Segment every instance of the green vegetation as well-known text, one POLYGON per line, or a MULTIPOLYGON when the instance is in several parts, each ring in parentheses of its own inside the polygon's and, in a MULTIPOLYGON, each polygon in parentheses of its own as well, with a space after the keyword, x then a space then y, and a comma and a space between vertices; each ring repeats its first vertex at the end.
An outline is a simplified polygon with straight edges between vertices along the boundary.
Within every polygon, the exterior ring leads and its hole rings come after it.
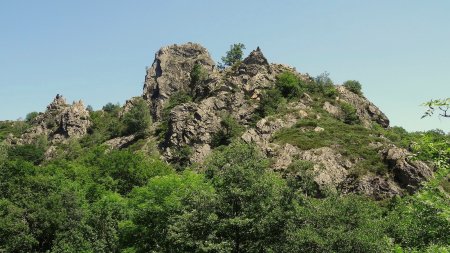
POLYGON ((255 121, 260 118, 271 115, 275 114, 278 112, 278 108, 282 107, 286 104, 286 100, 278 89, 270 89, 268 90, 262 94, 257 112, 255 121))
POLYGON ((225 114, 222 117, 220 124, 221 122, 221 127, 218 132, 213 135, 212 140, 212 146, 214 147, 218 147, 224 145, 228 145, 235 139, 241 135, 245 128, 238 123, 230 114, 225 114))
POLYGON ((274 135, 274 140, 281 143, 289 143, 298 147, 303 150, 313 149, 323 147, 331 147, 340 153, 354 161, 356 165, 353 173, 360 174, 365 171, 369 171, 381 174, 387 173, 387 165, 382 161, 377 149, 368 144, 383 141, 379 136, 374 136, 373 131, 360 125, 349 125, 334 118, 322 116, 322 119, 309 119, 301 120, 291 128, 283 129, 274 135), (321 127, 325 131, 313 131, 317 127, 321 127))
MULTIPOLYGON (((204 164, 192 171, 183 169, 186 164, 178 164, 183 172, 177 172, 164 162, 130 149, 108 152, 103 146, 80 147, 77 155, 69 157, 62 156, 39 166, 34 165, 36 158, 16 148, 0 147, 0 214, 0 250, 8 252, 272 252, 427 252, 443 252, 448 251, 450 202, 442 187, 449 172, 449 153, 448 136, 436 131, 411 137, 415 140, 414 148, 420 158, 434 161, 438 169, 435 178, 416 194, 383 202, 376 202, 364 197, 351 195, 343 196, 319 194, 317 186, 311 178, 312 162, 298 160, 290 165, 285 180, 278 174, 269 170, 269 163, 254 146, 235 141, 217 148, 204 164)), ((349 125, 335 119, 323 117, 299 122, 293 129, 322 127, 326 130, 320 133, 304 132, 306 139, 301 140, 299 134, 291 133, 291 142, 304 149, 332 144, 339 149, 346 149, 350 156, 355 152, 370 159, 364 152, 376 152, 367 148, 366 141, 378 139, 369 134, 368 130, 357 125, 349 125)), ((284 129, 277 137, 280 141, 289 140, 284 129)), ((190 152, 184 152, 185 159, 191 156, 190 152)), ((404 135, 398 128, 394 133, 404 135)))
POLYGON ((149 106, 143 98, 139 98, 133 101, 133 105, 129 111, 125 113, 122 120, 125 126, 124 135, 135 134, 139 136, 144 136, 147 134, 149 126, 151 125, 151 118, 150 113, 149 106))
POLYGON ((356 108, 354 107, 350 104, 345 102, 341 102, 340 105, 340 107, 343 113, 342 120, 344 123, 349 124, 359 124, 360 122, 360 121, 356 113, 356 108))
POLYGON ((330 79, 329 74, 328 72, 324 72, 316 77, 314 80, 314 85, 311 86, 310 91, 311 92, 317 92, 322 94, 326 97, 330 98, 334 98, 337 96, 337 92, 332 80, 330 79))
POLYGON ((345 88, 354 93, 358 95, 362 95, 362 91, 361 90, 362 86, 361 85, 358 81, 354 80, 349 80, 345 82, 344 81, 343 85, 345 88))
POLYGON ((201 64, 195 64, 191 72, 190 71, 191 85, 193 87, 199 84, 204 81, 207 77, 207 74, 201 64))
POLYGON ((29 123, 33 121, 39 114, 38 112, 30 112, 32 113, 28 113, 25 118, 25 121, 29 123))
MULTIPOLYGON (((275 87, 267 90, 262 94, 257 112, 255 116, 254 121, 264 117, 279 113, 281 111, 283 111, 287 103, 298 100, 306 93, 317 100, 324 100, 333 102, 333 99, 337 96, 337 92, 330 78, 328 73, 324 73, 315 78, 314 81, 305 81, 303 80, 295 74, 287 71, 280 74, 276 77, 275 87)), ((353 116, 349 110, 348 112, 350 117, 353 116)), ((346 109, 350 109, 347 105, 346 109)))
POLYGON ((193 98, 192 97, 189 93, 182 91, 180 91, 173 94, 170 97, 164 106, 164 107, 161 114, 161 122, 157 129, 156 128, 156 133, 161 141, 165 138, 168 131, 168 125, 169 115, 172 109, 179 105, 183 104, 184 103, 192 102, 193 98))
POLYGON ((295 75, 294 73, 290 72, 283 72, 276 77, 276 81, 275 84, 276 88, 280 91, 283 96, 284 97, 290 99, 297 97, 298 97, 303 93, 304 89, 304 82, 295 75))
MULTIPOLYGON (((450 135, 438 130, 410 133, 399 127, 383 128, 375 124, 370 129, 360 125, 354 106, 334 100, 336 90, 326 73, 311 81, 304 81, 293 73, 285 72, 277 77, 275 87, 263 93, 258 110, 258 117, 285 113, 287 102, 295 102, 307 93, 311 98, 308 103, 312 111, 291 128, 282 129, 274 135, 273 141, 280 144, 289 143, 303 150, 329 147, 355 163, 350 172, 355 178, 366 173, 386 175, 389 169, 381 157, 376 143, 391 143, 410 150, 415 155, 408 159, 419 159, 434 165, 436 170, 433 178, 414 194, 377 201, 367 197, 350 194, 339 195, 336 191, 324 192, 314 180, 314 172, 322 166, 295 156, 287 169, 279 172, 271 169, 271 160, 261 153, 259 147, 240 141, 238 137, 244 129, 230 114, 222 114, 221 129, 213 136, 213 152, 202 164, 190 164, 194 150, 188 145, 169 147, 172 155, 171 164, 161 160, 156 151, 156 136, 150 136, 147 131, 151 123, 148 105, 140 98, 125 113, 121 105, 109 103, 100 111, 90 111, 92 125, 86 136, 57 145, 52 160, 43 160, 49 145, 46 137, 38 138, 34 143, 22 145, 10 145, 3 141, 10 134, 18 136, 28 129, 32 120, 0 123, 0 252, 134 252, 353 252, 450 252, 450 200, 450 135), (136 133, 141 138, 122 150, 111 150, 102 144, 108 139, 136 133), (343 115, 338 120, 321 108, 326 101, 340 108, 343 115)), ((170 111, 180 104, 193 101, 187 92, 179 92, 170 97, 162 112, 162 122, 156 134, 166 138, 170 111)), ((201 81, 201 69, 194 68, 190 78, 195 82, 201 81)))
POLYGON ((445 98, 447 99, 433 99, 421 105, 428 107, 428 109, 421 118, 432 116, 436 110, 437 108, 439 112, 438 115, 442 117, 450 117, 450 113, 448 112, 450 108, 450 98, 445 98))
POLYGON ((30 126, 27 122, 21 121, 3 121, 5 122, 0 122, 0 141, 3 141, 10 134, 17 137, 24 133, 30 126))
POLYGON ((230 46, 230 50, 226 52, 226 55, 221 58, 222 62, 222 63, 219 64, 219 67, 225 68, 227 66, 232 66, 242 61, 243 55, 243 50, 245 49, 245 45, 241 43, 237 43, 230 46))

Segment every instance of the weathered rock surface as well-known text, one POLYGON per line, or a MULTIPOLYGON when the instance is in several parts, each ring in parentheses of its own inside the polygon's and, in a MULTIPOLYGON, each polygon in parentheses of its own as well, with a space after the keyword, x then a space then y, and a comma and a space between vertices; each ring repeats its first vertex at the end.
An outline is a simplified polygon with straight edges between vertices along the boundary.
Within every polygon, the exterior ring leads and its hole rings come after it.
POLYGON ((166 100, 174 93, 180 91, 190 91, 190 74, 195 64, 201 64, 207 72, 213 72, 215 64, 206 49, 198 44, 188 43, 181 45, 174 45, 161 48, 155 55, 155 59, 151 67, 147 71, 145 79, 143 97, 150 102, 152 115, 156 119, 160 118, 161 110, 166 100))
POLYGON ((47 106, 47 109, 45 113, 41 113, 31 122, 33 126, 20 137, 9 140, 10 143, 15 144, 29 144, 34 142, 39 136, 44 136, 53 144, 55 144, 63 142, 70 138, 80 138, 86 134, 91 124, 90 120, 89 111, 87 111, 82 101, 75 102, 71 105, 67 104, 65 99, 61 96, 57 95, 51 104, 47 106))
POLYGON ((370 127, 371 123, 375 122, 386 128, 389 126, 389 120, 383 112, 377 107, 367 99, 356 94, 348 90, 342 86, 337 86, 336 88, 339 94, 339 98, 344 101, 350 104, 356 108, 356 113, 364 126, 370 127))
POLYGON ((136 139, 136 135, 131 135, 127 136, 117 137, 116 138, 109 140, 104 143, 105 145, 109 146, 110 149, 120 149, 125 148, 132 144, 135 140, 136 139))
MULTIPOLYGON (((184 103, 174 107, 168 117, 166 136, 161 144, 163 158, 176 161, 177 151, 188 146, 192 151, 190 162, 202 162, 212 150, 212 138, 221 128, 222 115, 227 114, 234 118, 246 128, 241 137, 245 142, 254 143, 273 161, 272 169, 282 172, 295 160, 311 161, 315 166, 312 172, 313 180, 321 190, 333 190, 345 193, 358 192, 380 199, 402 194, 405 188, 412 189, 431 176, 432 172, 424 163, 408 161, 405 156, 395 157, 399 152, 389 151, 379 155, 392 167, 392 176, 382 176, 368 173, 356 179, 351 171, 356 162, 345 157, 332 147, 325 147, 309 150, 301 150, 289 144, 274 143, 272 138, 278 130, 291 127, 300 120, 311 114, 320 119, 321 115, 312 109, 317 99, 305 93, 298 102, 288 104, 286 111, 281 114, 263 118, 253 126, 252 121, 261 95, 265 90, 273 87, 278 74, 287 71, 293 72, 300 78, 309 82, 313 80, 309 75, 298 73, 294 68, 280 64, 270 64, 260 49, 253 50, 241 63, 224 70, 218 70, 206 49, 197 44, 189 43, 181 45, 174 45, 162 48, 157 52, 152 67, 148 69, 145 81, 143 96, 149 103, 156 124, 160 124, 162 110, 167 100, 177 92, 185 92, 193 97, 193 102, 184 103), (192 82, 190 74, 195 64, 200 64, 204 73, 200 82, 192 82)), ((337 86, 338 96, 335 103, 325 102, 321 108, 337 118, 341 118, 343 112, 339 105, 339 101, 348 103, 356 108, 356 113, 364 126, 370 127, 374 121, 384 127, 389 127, 389 120, 377 107, 365 98, 354 93, 341 86, 337 86)), ((320 126, 299 128, 301 132, 313 131, 319 134, 327 130, 320 126)), ((120 146, 121 140, 110 141, 113 146, 120 146)), ((379 143, 376 149, 381 149, 386 143, 379 143)))
POLYGON ((393 146, 384 150, 383 154, 386 161, 392 170, 394 174, 395 180, 404 188, 411 192, 417 190, 421 183, 429 179, 433 176, 433 170, 429 167, 423 162, 419 161, 415 161, 408 159, 411 155, 407 150, 393 146))

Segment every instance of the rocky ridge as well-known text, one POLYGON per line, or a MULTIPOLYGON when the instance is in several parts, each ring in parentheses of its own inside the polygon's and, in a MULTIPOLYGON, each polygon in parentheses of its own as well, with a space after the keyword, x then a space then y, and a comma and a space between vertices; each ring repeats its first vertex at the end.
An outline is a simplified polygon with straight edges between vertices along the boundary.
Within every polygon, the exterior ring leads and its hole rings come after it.
MULTIPOLYGON (((242 62, 223 70, 217 68, 208 51, 199 44, 189 43, 181 45, 174 45, 163 47, 156 53, 152 66, 147 69, 142 97, 148 103, 153 120, 152 130, 165 125, 159 144, 160 156, 168 162, 175 162, 181 150, 186 147, 190 150, 189 163, 202 163, 214 148, 213 141, 214 137, 223 127, 222 121, 225 115, 230 117, 243 127, 240 139, 245 142, 256 144, 265 156, 272 161, 271 168, 285 176, 291 176, 287 170, 292 163, 299 160, 310 161, 313 165, 310 175, 320 191, 336 191, 344 193, 358 192, 379 199, 387 198, 416 190, 423 182, 433 176, 433 170, 423 162, 411 160, 409 152, 390 143, 370 143, 379 150, 379 157, 389 168, 389 173, 385 175, 370 173, 355 177, 351 172, 357 162, 340 153, 334 146, 328 146, 303 150, 288 143, 282 144, 274 140, 274 136, 282 129, 291 128, 299 122, 313 118, 317 119, 329 115, 337 119, 341 118, 343 111, 339 105, 342 101, 353 106, 362 125, 368 129, 375 123, 384 128, 389 128, 389 119, 372 103, 363 96, 354 93, 339 85, 335 86, 337 94, 335 99, 322 102, 310 94, 305 93, 295 101, 288 102, 282 112, 255 120, 261 97, 266 90, 273 88, 279 74, 288 71, 307 83, 313 83, 313 79, 307 74, 299 73, 296 69, 286 65, 269 63, 259 47, 251 52, 242 62), (165 113, 165 109, 171 103, 171 99, 181 93, 186 94, 193 99, 178 104, 165 113), (200 67, 201 77, 194 81, 192 74, 194 67, 200 67)), ((31 144, 43 135, 51 144, 46 157, 51 158, 58 144, 85 136, 92 125, 90 114, 81 101, 69 105, 62 96, 58 95, 44 113, 40 113, 31 123, 32 127, 19 137, 10 137, 6 141, 13 145, 31 144)), ((128 135, 114 138, 105 142, 111 149, 126 148, 136 141, 136 135, 128 135)), ((311 128, 299 128, 300 134, 317 133, 325 133, 330 130, 319 125, 311 128)), ((119 118, 132 107, 136 97, 126 102, 119 114, 119 118)))
MULTIPOLYGON (((153 65, 147 72, 143 96, 151 105, 152 115, 157 123, 161 118, 161 113, 165 103, 173 94, 182 91, 197 99, 193 102, 189 102, 178 105, 171 110, 168 120, 168 130, 161 146, 162 156, 169 161, 173 160, 177 149, 188 146, 192 149, 191 162, 200 164, 213 148, 211 144, 213 135, 221 128, 221 117, 225 112, 240 123, 246 129, 242 135, 241 140, 258 145, 264 154, 274 161, 272 169, 283 172, 292 161, 300 159, 315 163, 313 172, 314 180, 320 188, 334 189, 344 192, 360 192, 379 199, 402 194, 405 190, 412 191, 418 187, 422 181, 429 179, 432 175, 432 169, 422 162, 412 162, 407 160, 408 152, 392 146, 384 148, 388 151, 380 152, 380 159, 384 159, 392 171, 392 176, 382 176, 369 173, 355 180, 349 172, 354 164, 331 147, 326 147, 304 151, 289 144, 281 145, 272 141, 273 135, 280 129, 290 127, 310 113, 313 100, 307 93, 297 102, 288 104, 289 112, 287 114, 270 116, 259 120, 252 127, 251 120, 258 106, 258 102, 262 93, 273 86, 277 75, 285 71, 293 72, 303 80, 312 81, 310 75, 298 73, 294 68, 279 64, 270 64, 259 47, 239 64, 222 71, 217 69, 207 50, 198 44, 189 43, 182 45, 175 45, 162 48, 156 55, 153 65), (190 76, 190 72, 195 64, 200 64, 207 77, 193 87, 190 76)), ((369 129, 374 122, 383 127, 389 127, 389 120, 376 106, 365 98, 349 91, 345 87, 337 85, 336 89, 338 93, 336 100, 348 103, 356 108, 356 113, 362 125, 369 129)), ((325 101, 323 109, 331 115, 338 117, 342 114, 340 107, 325 101)), ((313 131, 326 131, 318 125, 313 131)))

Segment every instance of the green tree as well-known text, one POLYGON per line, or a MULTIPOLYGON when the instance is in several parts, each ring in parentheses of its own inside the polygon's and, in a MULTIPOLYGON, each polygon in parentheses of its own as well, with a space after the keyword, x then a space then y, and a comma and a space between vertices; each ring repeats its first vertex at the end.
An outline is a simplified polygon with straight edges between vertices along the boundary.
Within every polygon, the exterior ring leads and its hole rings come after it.
POLYGON ((245 45, 241 43, 237 43, 230 46, 230 50, 226 52, 226 54, 225 56, 221 58, 223 67, 230 66, 242 61, 243 57, 243 50, 245 49, 245 45))
POLYGON ((134 100, 133 105, 129 111, 125 113, 123 117, 123 121, 125 126, 124 134, 136 134, 139 136, 143 136, 147 133, 148 129, 151 124, 151 117, 149 107, 145 100, 141 98, 134 100))
POLYGON ((329 76, 329 72, 324 72, 316 77, 314 80, 315 85, 313 85, 309 87, 310 91, 316 92, 320 92, 321 93, 327 97, 333 98, 337 96, 337 92, 333 82, 329 76))
POLYGON ((23 217, 25 216, 25 210, 17 206, 9 200, 0 198, 0 252, 31 252, 33 246, 38 243, 34 238, 30 232, 30 228, 27 222, 23 217))
POLYGON ((110 102, 108 103, 104 106, 103 106, 102 110, 109 113, 116 111, 116 112, 120 110, 120 105, 119 103, 115 104, 114 104, 110 102))
POLYGON ((145 185, 152 177, 164 175, 171 173, 172 168, 160 160, 146 157, 141 153, 136 154, 128 150, 117 150, 104 154, 102 149, 101 149, 92 153, 92 157, 85 160, 86 165, 95 168, 98 174, 94 175, 97 182, 102 184, 110 190, 125 195, 131 191, 135 187, 145 185))
POLYGON ((375 202, 363 197, 349 195, 341 197, 337 196, 333 196, 323 199, 307 198, 301 197, 294 201, 294 216, 289 222, 286 233, 286 243, 283 252, 359 252, 363 253, 370 252, 388 252, 391 246, 387 238, 384 233, 384 228, 382 225, 382 218, 383 210, 375 202))
MULTIPOLYGON (((185 171, 181 175, 175 174, 168 175, 151 179, 146 186, 134 189, 130 195, 130 207, 133 211, 131 215, 131 219, 120 224, 122 248, 134 252, 182 252, 177 244, 173 242, 172 238, 169 234, 169 228, 173 219, 178 215, 180 215, 187 204, 186 201, 194 196, 199 196, 204 203, 209 203, 210 197, 214 190, 205 180, 203 176, 189 171, 185 171)), ((199 203, 195 201, 194 206, 199 203)), ((200 233, 203 231, 196 231, 200 233)))
POLYGON ((214 234, 223 245, 228 245, 228 250, 232 252, 266 252, 271 250, 275 251, 279 241, 279 236, 283 231, 284 218, 283 211, 283 194, 286 188, 285 182, 277 175, 268 171, 268 162, 254 146, 239 142, 235 142, 214 153, 206 164, 206 174, 217 192, 217 205, 215 213, 218 219, 214 234))
POLYGON ((31 112, 27 114, 25 120, 26 122, 30 123, 40 114, 37 112, 31 112))
POLYGON ((354 93, 358 95, 362 95, 362 91, 361 90, 362 87, 359 81, 353 80, 349 80, 345 82, 344 81, 343 85, 345 88, 354 93))

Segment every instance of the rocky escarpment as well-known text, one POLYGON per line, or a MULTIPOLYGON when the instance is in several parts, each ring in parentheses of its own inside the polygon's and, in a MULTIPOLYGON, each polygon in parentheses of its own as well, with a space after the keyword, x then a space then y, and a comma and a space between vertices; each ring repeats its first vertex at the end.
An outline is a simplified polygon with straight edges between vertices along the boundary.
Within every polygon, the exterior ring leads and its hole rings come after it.
MULTIPOLYGON (((174 161, 182 148, 187 146, 192 151, 189 158, 192 163, 201 162, 213 149, 212 141, 215 134, 223 127, 221 123, 224 115, 229 115, 245 128, 240 139, 247 142, 254 143, 260 147, 263 153, 273 161, 272 168, 283 173, 292 162, 299 160, 309 161, 314 164, 311 174, 314 181, 320 189, 333 189, 344 193, 359 192, 380 199, 402 194, 405 190, 412 191, 432 175, 432 169, 422 162, 412 162, 407 159, 407 151, 399 149, 388 143, 381 144, 379 158, 387 164, 390 170, 386 176, 369 173, 356 177, 351 172, 358 160, 352 160, 341 154, 333 146, 302 150, 290 144, 280 144, 273 140, 274 135, 283 128, 288 128, 309 117, 323 117, 314 106, 319 102, 306 93, 298 101, 288 103, 283 113, 265 117, 255 122, 253 121, 262 94, 267 90, 273 88, 278 74, 289 71, 308 83, 314 84, 310 75, 298 73, 296 69, 285 65, 268 63, 260 48, 252 51, 242 62, 224 70, 217 69, 207 50, 198 44, 189 43, 182 45, 174 45, 162 48, 157 52, 152 67, 148 69, 145 81, 143 96, 149 103, 156 124, 167 124, 165 135, 161 143, 162 156, 169 161, 174 161), (162 113, 169 100, 180 92, 185 93, 192 97, 193 101, 177 104, 164 119, 162 113), (201 78, 194 81, 190 73, 196 65, 201 67, 201 78)), ((337 118, 341 117, 342 111, 338 104, 344 102, 353 106, 362 125, 369 129, 374 122, 383 127, 389 127, 389 120, 375 105, 362 96, 354 93, 340 85, 336 86, 337 96, 334 101, 326 100, 321 106, 324 112, 337 118)), ((309 130, 318 133, 329 130, 318 127, 300 129, 307 135, 309 130)))
POLYGON ((56 144, 64 142, 70 138, 80 138, 86 134, 91 124, 90 119, 89 112, 85 107, 82 101, 74 102, 71 105, 67 104, 63 96, 57 95, 53 101, 47 107, 46 111, 36 116, 31 122, 32 127, 19 137, 17 138, 11 138, 7 141, 13 144, 29 144, 34 142, 39 137, 43 136, 52 144, 56 144))

